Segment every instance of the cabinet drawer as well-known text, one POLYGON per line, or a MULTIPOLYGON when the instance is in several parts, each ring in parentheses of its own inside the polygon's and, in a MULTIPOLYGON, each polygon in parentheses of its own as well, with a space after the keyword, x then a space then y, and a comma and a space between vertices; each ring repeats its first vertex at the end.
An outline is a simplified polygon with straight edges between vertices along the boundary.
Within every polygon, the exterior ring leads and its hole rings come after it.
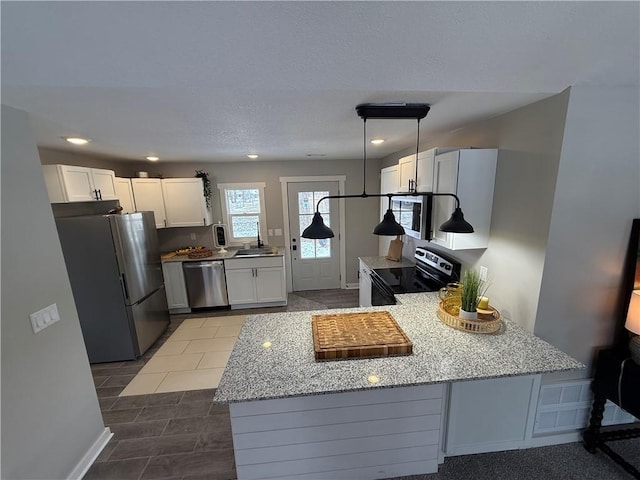
POLYGON ((224 260, 226 270, 251 268, 274 267, 283 266, 283 256, 278 256, 276 257, 263 257, 241 258, 235 258, 224 260))

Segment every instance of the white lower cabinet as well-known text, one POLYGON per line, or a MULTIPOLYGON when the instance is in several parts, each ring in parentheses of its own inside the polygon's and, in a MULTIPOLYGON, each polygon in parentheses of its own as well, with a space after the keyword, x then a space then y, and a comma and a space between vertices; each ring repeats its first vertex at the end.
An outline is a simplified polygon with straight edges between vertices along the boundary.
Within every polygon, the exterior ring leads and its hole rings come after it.
POLYGON ((175 313, 179 313, 178 310, 182 311, 189 310, 189 305, 184 275, 183 273, 182 262, 166 262, 162 265, 165 284, 165 289, 169 310, 175 313))
POLYGON ((245 308, 254 306, 273 305, 286 305, 287 295, 284 268, 284 256, 277 257, 237 258, 225 260, 225 270, 229 303, 233 309, 238 304, 245 308))
POLYGON ((541 375, 530 375, 492 379, 457 382, 452 383, 450 387, 445 446, 445 454, 449 456, 462 455, 525 448, 531 444, 537 402, 540 389, 541 375))

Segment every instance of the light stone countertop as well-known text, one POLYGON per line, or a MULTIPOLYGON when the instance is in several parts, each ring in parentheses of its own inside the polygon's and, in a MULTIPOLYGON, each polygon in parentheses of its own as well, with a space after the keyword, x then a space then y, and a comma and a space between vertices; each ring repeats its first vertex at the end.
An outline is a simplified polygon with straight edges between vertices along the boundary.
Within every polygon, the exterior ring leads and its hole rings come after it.
POLYGON ((399 261, 394 261, 386 259, 385 257, 378 256, 376 257, 358 257, 371 269, 382 269, 395 268, 410 267, 415 266, 415 262, 404 257, 399 261))
MULTIPOLYGON (((214 255, 202 258, 189 258, 188 255, 177 255, 167 259, 163 259, 162 262, 179 262, 200 261, 221 260, 225 260, 233 258, 236 256, 237 251, 242 249, 239 247, 229 247, 225 253, 218 253, 219 248, 212 248, 213 254, 214 255)), ((273 247, 279 249, 277 254, 268 255, 271 257, 284 256, 284 247, 273 247)), ((237 258, 255 259, 260 257, 251 256, 253 257, 235 257, 237 258)))
POLYGON ((489 335, 468 333, 456 330, 442 323, 436 316, 437 293, 424 293, 421 300, 412 297, 414 303, 392 306, 331 310, 330 314, 388 310, 413 343, 413 353, 407 356, 315 362, 310 316, 314 314, 327 314, 328 310, 250 315, 245 321, 214 397, 216 403, 229 403, 371 389, 409 386, 583 369, 584 365, 507 319, 499 332, 489 335), (366 379, 371 375, 379 376, 380 382, 374 385, 366 379), (272 342, 268 348, 263 347, 263 342, 272 342))

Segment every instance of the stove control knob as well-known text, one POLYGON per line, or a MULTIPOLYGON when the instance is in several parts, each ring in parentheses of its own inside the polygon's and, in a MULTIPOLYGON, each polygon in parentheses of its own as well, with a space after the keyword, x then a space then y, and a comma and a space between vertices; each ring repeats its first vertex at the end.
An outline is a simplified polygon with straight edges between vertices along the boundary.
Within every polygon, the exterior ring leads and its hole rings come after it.
POLYGON ((446 270, 451 270, 451 268, 452 268, 450 264, 447 264, 443 262, 444 263, 440 263, 441 268, 442 267, 446 270))

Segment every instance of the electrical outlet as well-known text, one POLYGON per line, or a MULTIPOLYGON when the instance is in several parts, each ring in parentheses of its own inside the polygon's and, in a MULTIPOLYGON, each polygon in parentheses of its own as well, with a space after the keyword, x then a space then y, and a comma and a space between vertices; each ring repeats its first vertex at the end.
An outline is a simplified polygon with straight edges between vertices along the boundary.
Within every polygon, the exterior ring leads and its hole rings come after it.
POLYGON ((268 236, 273 236, 273 229, 268 229, 268 236))
POLYGON ((488 277, 488 271, 487 267, 483 266, 480 266, 479 270, 479 274, 480 280, 486 282, 488 277))
POLYGON ((275 236, 282 236, 282 229, 278 228, 276 228, 275 231, 275 236))
POLYGON ((59 312, 55 303, 29 315, 32 326, 34 333, 37 333, 54 323, 60 320, 59 312))
POLYGON ((192 240, 196 240, 196 233, 191 233, 190 235, 190 239, 192 240))

